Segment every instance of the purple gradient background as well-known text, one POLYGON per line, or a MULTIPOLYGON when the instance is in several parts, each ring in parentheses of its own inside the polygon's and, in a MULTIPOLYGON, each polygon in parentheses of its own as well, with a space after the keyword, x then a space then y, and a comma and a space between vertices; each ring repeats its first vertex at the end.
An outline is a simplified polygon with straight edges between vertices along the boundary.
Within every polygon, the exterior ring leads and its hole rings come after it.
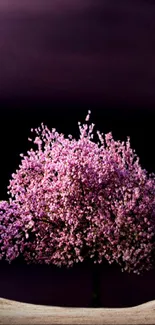
MULTIPOLYGON (((7 186, 12 173, 17 169, 20 162, 19 154, 30 149, 30 143, 26 140, 30 135, 30 128, 39 126, 41 122, 55 128, 66 135, 71 134, 78 136, 78 121, 83 122, 88 110, 92 111, 92 122, 96 123, 96 128, 105 133, 111 131, 116 139, 126 140, 126 136, 131 136, 131 144, 139 156, 142 167, 155 172, 154 142, 155 138, 154 125, 155 117, 155 1, 139 0, 26 0, 0 0, 0 144, 1 148, 0 175, 1 182, 0 191, 0 199, 7 199, 7 186)), ((155 299, 155 288, 154 271, 139 279, 122 274, 116 269, 103 269, 102 292, 103 305, 112 306, 121 306, 121 304, 133 304, 155 299)), ((31 280, 33 287, 32 301, 37 301, 37 288, 43 274, 41 267, 36 282, 33 283, 33 273, 22 266, 18 283, 18 268, 14 267, 14 274, 8 266, 0 269, 0 296, 12 297, 21 296, 23 300, 30 296, 30 292, 26 286, 25 298, 19 288, 14 292, 16 282, 22 287, 24 276, 26 285, 31 280)), ((56 285, 52 288, 52 282, 48 292, 56 291, 56 285)), ((81 281, 85 281, 81 272, 81 281)), ((87 291, 91 290, 87 282, 87 291)), ((47 297, 48 303, 51 297, 47 297)), ((88 271, 88 282, 90 275, 88 271)), ((41 288, 45 290, 42 283, 41 288)))
POLYGON ((123 0, 114 1, 110 0, 51 0, 27 0, 0 0, 0 98, 9 98, 23 96, 37 98, 43 97, 47 99, 59 98, 63 99, 70 98, 74 100, 90 99, 96 102, 106 101, 119 103, 123 101, 131 105, 155 106, 155 6, 153 1, 123 0))

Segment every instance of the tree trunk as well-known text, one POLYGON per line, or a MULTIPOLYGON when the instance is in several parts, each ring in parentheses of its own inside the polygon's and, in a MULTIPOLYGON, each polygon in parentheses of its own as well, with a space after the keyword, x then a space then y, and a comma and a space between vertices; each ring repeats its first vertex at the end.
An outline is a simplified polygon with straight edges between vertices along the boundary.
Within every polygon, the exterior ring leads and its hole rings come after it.
POLYGON ((94 308, 98 308, 101 307, 100 294, 100 274, 99 269, 100 265, 98 264, 94 264, 93 262, 93 280, 92 278, 93 284, 93 289, 92 306, 90 307, 94 308))

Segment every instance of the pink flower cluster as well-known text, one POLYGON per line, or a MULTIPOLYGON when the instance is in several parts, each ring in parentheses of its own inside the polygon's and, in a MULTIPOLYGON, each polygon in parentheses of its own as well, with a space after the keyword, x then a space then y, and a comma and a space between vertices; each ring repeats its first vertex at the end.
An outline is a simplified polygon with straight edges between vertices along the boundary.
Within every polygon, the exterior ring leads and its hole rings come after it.
POLYGON ((9 204, 8 202, 4 201, 0 201, 0 259, 4 258, 8 261, 10 262, 20 255, 19 254, 23 252, 25 243, 24 242, 24 224, 22 218, 19 216, 18 211, 17 205, 15 203, 9 204))
POLYGON ((141 168, 138 157, 130 146, 130 138, 125 142, 115 141, 110 133, 104 135, 97 131, 99 142, 95 143, 93 139, 93 132, 94 124, 89 125, 90 110, 83 125, 79 122, 80 137, 77 141, 70 134, 67 139, 63 134, 59 134, 55 129, 50 130, 42 123, 40 128, 33 130, 37 133, 34 142, 37 146, 36 150, 30 149, 25 156, 21 154, 22 160, 18 170, 13 174, 8 187, 9 203, 4 201, 0 202, 0 258, 6 258, 12 260, 22 254, 27 262, 54 264, 58 266, 65 265, 69 267, 78 262, 82 262, 87 258, 92 258, 95 263, 101 263, 105 257, 110 263, 117 262, 124 271, 140 273, 151 268, 154 262, 155 250, 155 174, 149 174, 141 168))

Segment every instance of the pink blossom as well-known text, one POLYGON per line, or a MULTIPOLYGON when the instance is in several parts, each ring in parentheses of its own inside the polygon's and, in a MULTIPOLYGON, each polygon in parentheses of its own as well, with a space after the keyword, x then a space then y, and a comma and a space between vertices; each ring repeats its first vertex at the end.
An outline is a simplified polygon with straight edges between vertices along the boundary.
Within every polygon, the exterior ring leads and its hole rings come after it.
MULTIPOLYGON (((31 148, 26 155, 21 154, 21 163, 11 179, 8 187, 9 201, 0 201, 0 259, 4 258, 11 262, 21 254, 28 263, 52 263, 58 266, 65 265, 69 268, 78 262, 82 262, 87 258, 93 259, 94 263, 101 263, 104 258, 110 263, 117 262, 124 271, 140 273, 147 269, 151 268, 154 262, 155 246, 155 174, 149 174, 140 166, 139 159, 130 146, 130 139, 124 142, 114 140, 111 132, 105 135, 97 131, 99 143, 92 142, 94 124, 79 124, 80 137, 77 141, 70 134, 67 139, 63 134, 59 134, 53 127, 51 131, 42 123, 40 128, 33 130, 37 135, 33 143, 37 145, 37 149, 31 148)), ((90 110, 85 120, 88 123, 90 116, 90 110)))

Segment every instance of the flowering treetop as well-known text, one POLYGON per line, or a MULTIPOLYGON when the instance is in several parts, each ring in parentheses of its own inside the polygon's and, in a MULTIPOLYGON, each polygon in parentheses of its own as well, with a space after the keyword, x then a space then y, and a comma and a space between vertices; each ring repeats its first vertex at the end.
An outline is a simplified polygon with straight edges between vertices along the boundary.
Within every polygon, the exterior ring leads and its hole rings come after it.
POLYGON ((10 262, 22 254, 27 262, 44 263, 71 266, 77 262, 81 262, 88 258, 92 258, 95 263, 101 263, 104 257, 111 263, 116 261, 125 271, 139 273, 149 269, 154 264, 155 238, 155 174, 148 174, 146 170, 142 169, 135 151, 131 149, 129 138, 124 142, 114 140, 111 133, 105 135, 97 131, 98 143, 93 142, 93 135, 94 124, 89 125, 90 110, 83 125, 79 122, 80 137, 77 141, 69 134, 67 139, 63 134, 59 134, 55 129, 50 130, 42 123, 40 128, 35 129, 36 136, 33 143, 37 145, 37 150, 31 148, 25 156, 21 154, 22 159, 18 170, 13 174, 8 187, 9 202, 0 201, 0 258, 6 259, 10 262))

